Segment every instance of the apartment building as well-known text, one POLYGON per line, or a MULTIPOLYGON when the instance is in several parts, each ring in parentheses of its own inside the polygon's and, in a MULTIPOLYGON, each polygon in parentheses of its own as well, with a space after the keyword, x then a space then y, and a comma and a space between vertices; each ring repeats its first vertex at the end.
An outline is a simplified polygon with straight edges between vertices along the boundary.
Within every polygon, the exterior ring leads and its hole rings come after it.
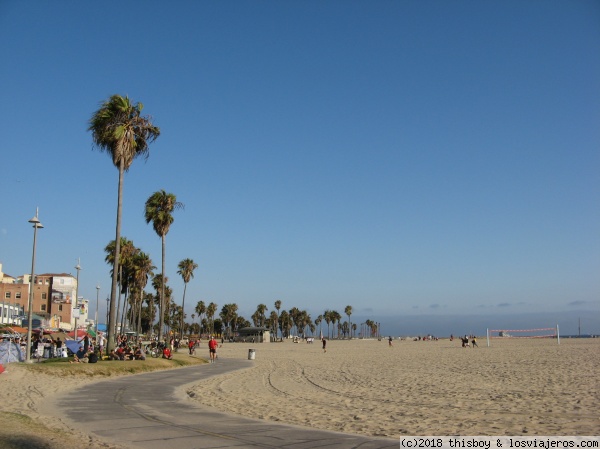
MULTIPOLYGON (((88 319, 88 300, 80 298, 77 305, 77 309, 74 309, 75 297, 77 290, 77 279, 69 273, 44 273, 35 275, 33 286, 32 312, 40 317, 44 327, 59 328, 70 330, 74 328, 76 316, 78 320, 78 327, 84 327, 88 319)), ((22 276, 14 277, 2 273, 2 266, 0 263, 0 300, 2 300, 2 315, 6 321, 0 321, 4 323, 21 324, 12 320, 12 316, 18 314, 14 311, 19 309, 24 315, 28 313, 29 288, 30 284, 30 275, 26 274, 22 276)))

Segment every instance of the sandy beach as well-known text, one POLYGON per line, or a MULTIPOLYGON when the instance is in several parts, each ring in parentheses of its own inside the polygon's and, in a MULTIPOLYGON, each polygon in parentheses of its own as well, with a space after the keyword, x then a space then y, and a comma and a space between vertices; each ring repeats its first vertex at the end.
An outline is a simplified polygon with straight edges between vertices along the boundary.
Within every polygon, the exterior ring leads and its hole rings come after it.
MULTIPOLYGON (((461 348, 458 341, 395 341, 391 348, 385 340, 328 341, 326 354, 318 341, 313 344, 300 343, 226 344, 219 349, 219 357, 247 359, 250 347, 256 350, 255 367, 210 379, 186 388, 195 397, 186 399, 233 414, 317 428, 365 435, 395 437, 403 435, 594 435, 600 434, 600 339, 562 339, 559 346, 555 340, 538 339, 526 340, 493 340, 490 349, 480 340, 480 348, 461 348)), ((0 377, 2 396, 0 408, 1 448, 52 448, 71 449, 118 448, 96 438, 73 431, 64 424, 58 414, 42 414, 44 400, 84 384, 100 380, 83 374, 64 379, 32 372, 22 365, 11 363, 0 377)), ((205 341, 197 354, 203 354, 205 341)))
POLYGON ((219 357, 247 358, 249 348, 256 348, 256 368, 208 380, 191 389, 195 399, 206 405, 234 414, 330 430, 375 436, 397 437, 408 435, 598 435, 600 431, 600 339, 562 339, 560 345, 550 339, 494 339, 489 349, 484 339, 479 341, 480 348, 461 348, 460 341, 394 341, 390 348, 387 341, 368 340, 329 341, 325 354, 319 342, 307 343, 225 344, 219 351, 219 357))

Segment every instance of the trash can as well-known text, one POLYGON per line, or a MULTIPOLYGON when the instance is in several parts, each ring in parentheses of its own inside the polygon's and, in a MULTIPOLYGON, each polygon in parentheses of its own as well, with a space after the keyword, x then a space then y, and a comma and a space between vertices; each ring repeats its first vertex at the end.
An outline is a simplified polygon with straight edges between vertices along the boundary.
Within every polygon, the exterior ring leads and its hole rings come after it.
POLYGON ((249 349, 248 354, 248 360, 254 360, 255 358, 255 349, 249 349))

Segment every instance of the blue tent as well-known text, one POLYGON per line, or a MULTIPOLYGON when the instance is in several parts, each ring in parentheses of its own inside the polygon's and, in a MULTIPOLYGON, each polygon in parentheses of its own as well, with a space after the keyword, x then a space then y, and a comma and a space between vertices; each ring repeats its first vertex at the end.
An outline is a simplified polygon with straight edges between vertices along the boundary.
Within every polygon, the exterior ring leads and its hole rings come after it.
POLYGON ((0 364, 6 364, 12 362, 25 362, 25 356, 22 351, 20 347, 17 343, 9 341, 0 342, 0 364))
POLYGON ((63 343, 65 343, 67 347, 73 354, 77 353, 78 350, 79 352, 79 348, 83 346, 83 344, 77 341, 73 340, 67 340, 63 343))

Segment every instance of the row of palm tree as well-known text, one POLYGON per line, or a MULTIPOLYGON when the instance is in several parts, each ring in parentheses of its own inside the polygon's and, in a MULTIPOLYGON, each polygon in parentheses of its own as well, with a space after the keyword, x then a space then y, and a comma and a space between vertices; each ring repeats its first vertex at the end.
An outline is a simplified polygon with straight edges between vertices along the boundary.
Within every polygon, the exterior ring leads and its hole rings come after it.
MULTIPOLYGON (((121 281, 121 287, 117 293, 118 280, 124 281, 126 277, 121 268, 131 257, 132 244, 121 248, 122 241, 121 236, 122 206, 124 174, 138 157, 149 158, 149 145, 160 136, 160 129, 152 123, 151 117, 142 115, 143 103, 132 103, 127 96, 113 95, 101 104, 99 109, 92 114, 88 128, 92 135, 93 146, 109 155, 119 172, 116 227, 114 243, 111 247, 107 262, 112 264, 112 279, 110 296, 107 350, 113 349, 116 341, 116 327, 120 305, 121 290, 129 291, 129 285, 121 281)), ((162 247, 162 255, 161 276, 165 279, 165 268, 166 236, 174 220, 172 212, 183 207, 174 194, 161 190, 151 195, 146 202, 144 215, 147 224, 151 223, 156 233, 161 237, 162 247)), ((180 327, 183 333, 183 314, 187 284, 193 276, 193 271, 198 267, 191 259, 184 259, 179 265, 179 272, 184 281, 184 291, 180 327)), ((162 320, 166 310, 165 282, 161 282, 159 306, 159 339, 163 340, 163 331, 162 320)), ((133 290, 141 299, 145 285, 142 279, 144 275, 140 273, 140 279, 130 285, 133 290)), ((141 310, 136 317, 141 321, 141 310)), ((146 283, 149 271, 145 273, 146 283)), ((123 311, 120 317, 126 316, 123 311)))
MULTIPOLYGON (((122 324, 127 317, 141 331, 144 318, 143 301, 147 303, 145 314, 149 323, 153 323, 155 318, 154 305, 159 304, 158 339, 163 340, 165 324, 177 328, 182 337, 185 327, 185 299, 187 286, 198 266, 192 259, 183 259, 178 266, 178 274, 182 276, 184 289, 181 308, 170 301, 171 294, 165 273, 166 236, 174 220, 172 212, 183 207, 174 194, 161 190, 154 193, 146 200, 144 215, 147 224, 151 223, 162 244, 162 262, 160 275, 153 275, 154 267, 148 255, 135 247, 131 241, 121 237, 122 203, 124 174, 138 157, 148 158, 150 144, 160 136, 160 129, 152 123, 152 117, 141 115, 143 108, 142 103, 132 103, 127 96, 113 95, 101 104, 91 117, 88 129, 92 134, 93 146, 109 155, 119 172, 117 210, 115 238, 105 249, 107 263, 111 264, 112 283, 110 296, 107 351, 114 348, 116 339, 116 325, 120 318, 122 324), (145 293, 144 289, 151 274, 157 297, 145 293), (122 312, 120 304, 122 292, 125 296, 122 312), (128 302, 130 307, 126 313, 128 302)), ((255 326, 268 326, 276 335, 287 336, 295 328, 298 335, 304 335, 308 328, 313 334, 323 320, 327 323, 327 336, 334 337, 337 323, 337 337, 353 337, 357 326, 351 323, 352 306, 344 308, 349 321, 341 323, 341 314, 333 310, 327 310, 313 322, 308 313, 295 307, 289 310, 280 312, 281 304, 279 300, 274 303, 275 310, 267 318, 268 307, 260 303, 251 318, 255 326), (329 324, 333 325, 331 334, 329 324)), ((229 334, 239 327, 250 323, 242 317, 237 316, 237 304, 225 304, 220 313, 222 323, 229 334)), ((204 319, 211 333, 215 331, 215 316, 217 305, 211 302, 207 307, 202 300, 194 308, 199 318, 199 328, 204 319)))

